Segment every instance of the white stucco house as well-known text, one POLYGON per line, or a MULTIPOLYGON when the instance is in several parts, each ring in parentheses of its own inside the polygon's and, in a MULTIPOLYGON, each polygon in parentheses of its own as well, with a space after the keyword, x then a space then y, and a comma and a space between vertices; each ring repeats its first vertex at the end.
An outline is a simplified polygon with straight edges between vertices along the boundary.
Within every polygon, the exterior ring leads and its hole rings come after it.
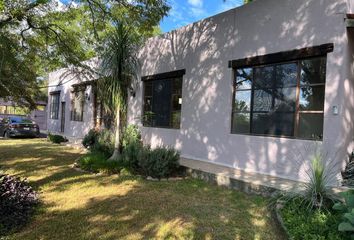
MULTIPOLYGON (((239 170, 299 181, 304 180, 303 170, 307 168, 314 148, 319 144, 334 164, 333 170, 337 173, 337 181, 332 184, 339 184, 340 172, 354 148, 353 140, 354 132, 354 19, 354 0, 257 0, 251 3, 219 14, 148 40, 140 51, 141 68, 139 85, 129 97, 128 122, 140 126, 144 142, 154 146, 169 145, 179 149, 184 160, 206 162, 239 170)), ((59 132, 71 137, 82 137, 99 119, 95 104, 92 81, 84 81, 80 79, 66 80, 62 69, 50 74, 49 102, 48 130, 59 132)))

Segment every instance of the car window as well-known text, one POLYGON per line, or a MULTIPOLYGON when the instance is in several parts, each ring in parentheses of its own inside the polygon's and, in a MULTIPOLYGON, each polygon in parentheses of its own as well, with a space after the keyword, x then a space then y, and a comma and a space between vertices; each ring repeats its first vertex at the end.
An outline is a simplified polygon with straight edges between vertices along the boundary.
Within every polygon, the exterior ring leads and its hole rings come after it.
POLYGON ((29 118, 14 117, 12 118, 11 119, 11 123, 32 123, 32 120, 28 119, 29 118))

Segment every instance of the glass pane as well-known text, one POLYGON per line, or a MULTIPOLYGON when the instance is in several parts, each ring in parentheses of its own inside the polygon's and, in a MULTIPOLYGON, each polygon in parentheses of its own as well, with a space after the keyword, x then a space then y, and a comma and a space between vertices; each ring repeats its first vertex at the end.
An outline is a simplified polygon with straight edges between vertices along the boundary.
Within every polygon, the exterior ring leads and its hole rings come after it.
POLYGON ((250 113, 234 113, 233 116, 232 129, 232 133, 250 133, 250 113))
POLYGON ((144 111, 151 111, 152 109, 152 97, 145 97, 144 104, 144 111))
POLYGON ((276 66, 276 86, 279 87, 285 87, 296 86, 297 84, 297 64, 295 63, 290 63, 286 64, 280 64, 276 66))
POLYGON ((157 80, 159 81, 154 81, 153 88, 153 93, 152 112, 154 113, 153 120, 153 126, 164 127, 169 127, 170 125, 171 99, 171 81, 161 80, 157 80))
POLYGON ((177 94, 182 95, 182 78, 174 78, 176 79, 172 79, 173 83, 173 94, 177 94))
POLYGON ((254 88, 258 89, 261 88, 270 88, 274 87, 274 66, 269 66, 267 67, 258 67, 253 70, 255 71, 254 78, 254 88))
POLYGON ((236 73, 236 89, 251 89, 252 87, 252 72, 253 74, 252 68, 241 68, 243 69, 238 69, 236 73))
POLYGON ((254 97, 253 104, 253 111, 271 111, 272 109, 273 104, 272 99, 273 90, 271 89, 266 89, 264 90, 254 90, 254 94, 253 99, 254 97))
POLYGON ((294 113, 282 113, 270 112, 272 113, 265 114, 261 113, 253 114, 252 131, 252 133, 257 134, 265 135, 280 136, 293 136, 294 118, 294 113))
POLYGON ((304 114, 300 114, 299 127, 299 137, 304 138, 314 139, 321 140, 323 136, 323 114, 308 114, 302 113, 304 114))
POLYGON ((305 60, 302 61, 301 74, 301 80, 300 85, 319 83, 323 83, 325 82, 326 74, 326 57, 320 57, 322 58, 317 58, 305 60))
POLYGON ((324 98, 325 90, 324 86, 317 86, 313 87, 307 86, 309 87, 301 87, 300 92, 300 110, 323 111, 324 107, 324 98))
POLYGON ((274 111, 283 112, 291 112, 295 111, 296 99, 296 87, 291 87, 293 88, 280 88, 274 89, 274 94, 275 102, 274 111))
POLYGON ((180 127, 181 111, 175 111, 177 112, 173 112, 172 115, 172 128, 174 128, 179 129, 180 127))
POLYGON ((144 96, 152 96, 152 82, 145 82, 145 89, 144 96))
POLYGON ((174 111, 181 110, 182 100, 181 95, 173 95, 172 98, 172 103, 173 107, 172 111, 174 111))
POLYGON ((242 112, 246 111, 250 111, 251 97, 251 90, 248 90, 244 91, 236 91, 235 96, 234 112, 235 111, 242 112))

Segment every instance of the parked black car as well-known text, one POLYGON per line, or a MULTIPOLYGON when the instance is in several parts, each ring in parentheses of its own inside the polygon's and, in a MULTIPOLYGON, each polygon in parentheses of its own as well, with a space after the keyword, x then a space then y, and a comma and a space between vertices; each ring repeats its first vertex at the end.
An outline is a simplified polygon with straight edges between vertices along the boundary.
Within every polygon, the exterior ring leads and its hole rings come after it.
POLYGON ((2 136, 6 138, 19 136, 30 137, 38 137, 40 133, 39 128, 39 126, 33 121, 25 117, 15 116, 11 116, 13 117, 6 117, 0 121, 0 136, 2 136))

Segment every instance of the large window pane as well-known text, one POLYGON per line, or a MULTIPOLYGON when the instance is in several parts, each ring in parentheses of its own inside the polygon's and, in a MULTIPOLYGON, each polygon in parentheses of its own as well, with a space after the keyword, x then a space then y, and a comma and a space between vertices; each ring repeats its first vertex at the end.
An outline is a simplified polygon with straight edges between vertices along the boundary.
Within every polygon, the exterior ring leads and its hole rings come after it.
POLYGON ((252 75, 253 73, 252 68, 241 68, 243 69, 238 69, 236 73, 236 89, 251 89, 252 85, 252 75))
POLYGON ((300 84, 303 85, 322 83, 326 82, 325 81, 326 73, 326 58, 317 58, 313 59, 305 60, 302 61, 301 74, 301 80, 300 84))
POLYGON ((148 82, 144 82, 144 100, 143 125, 146 126, 158 127, 175 128, 179 128, 180 126, 181 111, 182 99, 182 77, 178 78, 173 78, 169 79, 155 80, 148 82))
POLYGON ((294 114, 292 113, 281 113, 271 112, 267 114, 263 113, 257 113, 253 114, 252 129, 252 133, 257 134, 265 135, 282 136, 292 136, 293 134, 294 118, 294 114))
POLYGON ((313 87, 309 86, 305 86, 300 88, 300 110, 318 111, 322 111, 324 108, 324 101, 325 87, 323 86, 315 86, 313 87))
POLYGON ((250 133, 250 113, 233 113, 233 116, 232 121, 233 119, 232 126, 232 133, 239 133, 243 134, 250 133))
POLYGON ((264 88, 270 88, 274 87, 274 71, 275 67, 274 66, 270 66, 268 67, 258 67, 253 70, 255 71, 254 78, 254 87, 255 89, 264 88))
POLYGON ((273 107, 273 97, 272 99, 273 90, 271 89, 267 89, 265 90, 254 90, 254 92, 253 99, 254 97, 253 104, 253 111, 271 111, 273 107))
POLYGON ((285 87, 296 86, 297 84, 297 64, 295 63, 291 63, 287 64, 281 64, 276 66, 276 77, 275 75, 276 83, 276 87, 285 87))
POLYGON ((274 111, 287 112, 291 112, 295 111, 296 99, 296 88, 292 87, 290 88, 278 88, 274 89, 274 93, 273 95, 275 99, 274 107, 274 111))
POLYGON ((301 115, 300 113, 299 128, 299 137, 303 138, 316 139, 320 140, 322 139, 323 129, 323 114, 312 114, 302 113, 301 115))
POLYGON ((249 111, 250 111, 251 101, 251 90, 245 90, 243 91, 236 91, 235 96, 234 111, 242 112, 249 111))

